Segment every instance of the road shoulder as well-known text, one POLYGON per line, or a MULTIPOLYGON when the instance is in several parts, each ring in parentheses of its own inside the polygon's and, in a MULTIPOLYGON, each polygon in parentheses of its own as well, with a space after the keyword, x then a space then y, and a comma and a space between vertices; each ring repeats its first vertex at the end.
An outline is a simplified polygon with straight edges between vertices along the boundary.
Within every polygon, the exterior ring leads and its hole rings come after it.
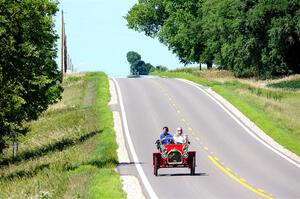
MULTIPOLYGON (((118 146, 117 152, 119 163, 119 165, 131 165, 130 159, 126 148, 125 140, 122 125, 120 113, 117 111, 113 111, 114 128, 116 133, 116 139, 118 146)), ((122 172, 118 171, 119 172, 122 183, 122 187, 127 196, 128 199, 144 199, 145 197, 140 183, 137 177, 133 176, 135 175, 122 174, 122 172)), ((118 103, 117 93, 114 84, 112 80, 109 81, 110 88, 111 100, 108 104, 113 108, 114 106, 115 108, 118 103)))

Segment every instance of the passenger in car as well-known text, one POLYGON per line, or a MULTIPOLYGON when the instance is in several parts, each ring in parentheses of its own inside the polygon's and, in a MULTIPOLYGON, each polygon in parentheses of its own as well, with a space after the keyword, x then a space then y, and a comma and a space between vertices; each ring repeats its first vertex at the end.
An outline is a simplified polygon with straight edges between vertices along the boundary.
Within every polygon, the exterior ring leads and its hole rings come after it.
POLYGON ((178 127, 176 132, 173 137, 174 143, 179 144, 187 143, 188 141, 188 139, 187 134, 186 136, 183 132, 183 129, 180 127, 178 127))

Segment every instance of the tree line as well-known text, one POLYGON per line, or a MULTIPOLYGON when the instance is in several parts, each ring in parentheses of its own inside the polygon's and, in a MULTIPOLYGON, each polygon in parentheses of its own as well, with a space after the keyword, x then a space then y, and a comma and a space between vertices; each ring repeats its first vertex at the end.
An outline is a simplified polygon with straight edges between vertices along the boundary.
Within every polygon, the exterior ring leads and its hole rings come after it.
POLYGON ((23 0, 19 1, 13 0, 0 0, 0 50, 1 54, 0 61, 0 155, 10 141, 17 139, 19 135, 24 135, 29 130, 26 127, 26 122, 37 119, 43 111, 47 109, 49 105, 54 103, 61 98, 62 89, 61 84, 60 73, 57 69, 57 65, 55 61, 57 53, 56 41, 58 37, 55 32, 53 17, 58 10, 57 1, 51 0, 23 0))
POLYGON ((135 76, 140 75, 147 75, 151 72, 156 71, 166 71, 168 70, 167 67, 163 66, 157 66, 155 67, 149 63, 145 63, 142 59, 141 61, 141 55, 138 53, 134 51, 129 51, 126 56, 128 61, 130 65, 130 74, 135 76))
POLYGON ((233 71, 236 76, 241 77, 252 77, 269 78, 273 76, 284 75, 296 73, 300 73, 300 0, 146 0, 139 0, 130 10, 125 17, 128 23, 129 28, 141 32, 150 37, 156 37, 178 56, 181 62, 185 64, 196 63, 206 63, 209 69, 214 64, 220 68, 233 71))

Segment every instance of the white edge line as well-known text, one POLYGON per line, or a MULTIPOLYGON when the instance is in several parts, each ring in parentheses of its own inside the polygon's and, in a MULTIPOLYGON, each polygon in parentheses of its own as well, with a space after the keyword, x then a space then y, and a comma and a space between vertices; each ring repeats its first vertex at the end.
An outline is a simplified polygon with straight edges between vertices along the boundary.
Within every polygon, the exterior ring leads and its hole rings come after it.
POLYGON ((178 80, 193 86, 200 90, 218 104, 229 116, 233 119, 249 134, 265 146, 274 152, 278 155, 285 159, 297 167, 300 168, 300 164, 299 164, 285 155, 280 152, 265 142, 251 131, 250 131, 248 127, 246 127, 244 123, 243 123, 234 115, 221 103, 199 86, 199 84, 197 84, 188 80, 177 78, 176 79, 178 80))
POLYGON ((131 139, 127 122, 127 120, 124 107, 122 95, 118 82, 114 79, 116 78, 112 78, 112 79, 115 83, 118 95, 119 95, 120 107, 121 108, 122 120, 126 137, 127 139, 129 148, 133 158, 133 161, 136 163, 135 166, 137 170, 148 193, 151 199, 158 199, 157 195, 156 194, 150 184, 140 164, 131 139))

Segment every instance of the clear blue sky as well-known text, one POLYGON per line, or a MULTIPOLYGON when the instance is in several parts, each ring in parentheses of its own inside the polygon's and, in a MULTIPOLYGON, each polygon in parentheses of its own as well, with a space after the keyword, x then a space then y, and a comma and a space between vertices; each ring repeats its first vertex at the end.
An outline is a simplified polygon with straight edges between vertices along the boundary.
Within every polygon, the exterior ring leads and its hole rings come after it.
MULTIPOLYGON (((143 60, 154 65, 162 65, 173 68, 183 65, 179 63, 178 58, 168 50, 168 48, 155 39, 147 37, 142 33, 136 32, 127 28, 125 19, 123 18, 131 7, 138 1, 136 0, 61 0, 59 7, 64 10, 68 47, 69 53, 72 59, 75 68, 79 71, 103 71, 112 76, 121 76, 129 74, 129 65, 126 59, 126 53, 131 50, 136 51, 141 54, 143 60)), ((60 33, 60 19, 61 15, 59 12, 55 18, 57 33, 60 33)), ((60 48, 60 40, 57 47, 60 48)))

